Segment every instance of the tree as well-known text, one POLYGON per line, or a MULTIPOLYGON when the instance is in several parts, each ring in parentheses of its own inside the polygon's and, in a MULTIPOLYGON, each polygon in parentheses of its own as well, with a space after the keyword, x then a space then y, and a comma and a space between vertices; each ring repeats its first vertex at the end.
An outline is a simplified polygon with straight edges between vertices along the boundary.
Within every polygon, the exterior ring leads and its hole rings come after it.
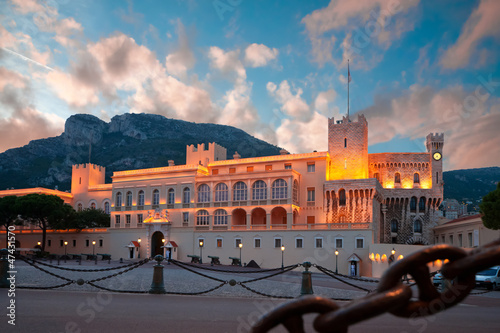
POLYGON ((500 182, 499 182, 496 189, 483 197, 483 201, 479 205, 483 223, 486 228, 496 230, 500 229, 500 182))
MULTIPOLYGON (((4 226, 7 231, 8 227, 13 224, 17 220, 18 214, 16 208, 16 202, 17 196, 6 196, 0 198, 0 226, 4 226)), ((8 245, 7 237, 8 233, 6 233, 6 249, 8 245)))
POLYGON ((29 194, 25 196, 18 197, 16 201, 16 209, 22 218, 28 222, 37 226, 42 230, 42 251, 45 251, 46 236, 46 232, 48 228, 59 229, 67 229, 66 225, 69 224, 74 216, 74 211, 72 207, 64 203, 64 202, 59 196, 40 194, 29 194))
POLYGON ((93 209, 89 208, 83 210, 76 213, 75 225, 73 227, 77 229, 89 228, 110 227, 110 216, 100 209, 93 209))

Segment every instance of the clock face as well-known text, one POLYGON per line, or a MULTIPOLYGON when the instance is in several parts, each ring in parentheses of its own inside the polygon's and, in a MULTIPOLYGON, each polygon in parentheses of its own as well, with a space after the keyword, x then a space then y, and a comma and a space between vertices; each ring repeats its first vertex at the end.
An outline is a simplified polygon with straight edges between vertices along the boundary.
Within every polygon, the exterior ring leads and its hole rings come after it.
POLYGON ((437 161, 439 161, 442 157, 441 153, 437 152, 436 151, 433 155, 433 158, 437 161))

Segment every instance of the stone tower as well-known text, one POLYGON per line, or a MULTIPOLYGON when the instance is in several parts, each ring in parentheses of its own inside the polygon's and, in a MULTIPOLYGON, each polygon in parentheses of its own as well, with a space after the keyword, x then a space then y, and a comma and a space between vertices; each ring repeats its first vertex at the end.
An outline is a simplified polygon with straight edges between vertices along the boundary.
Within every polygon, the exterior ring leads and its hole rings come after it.
POLYGON ((443 184, 443 180, 442 175, 443 169, 442 165, 443 157, 444 133, 438 134, 430 133, 426 138, 426 144, 427 150, 430 154, 430 158, 432 167, 432 187, 433 189, 437 188, 442 190, 443 184))
POLYGON ((329 168, 329 180, 346 179, 364 179, 368 178, 368 124, 363 114, 358 116, 357 121, 351 122, 346 116, 340 121, 335 122, 333 117, 328 119, 328 150, 331 160, 331 164, 329 168))
POLYGON ((94 164, 89 163, 85 164, 73 165, 72 172, 71 193, 76 196, 82 193, 87 193, 88 187, 105 183, 105 167, 94 164))

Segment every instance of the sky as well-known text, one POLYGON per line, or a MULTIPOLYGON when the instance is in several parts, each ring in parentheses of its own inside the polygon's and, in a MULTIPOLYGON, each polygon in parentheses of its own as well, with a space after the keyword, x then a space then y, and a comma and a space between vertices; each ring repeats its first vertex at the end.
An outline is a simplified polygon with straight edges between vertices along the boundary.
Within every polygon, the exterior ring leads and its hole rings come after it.
POLYGON ((61 135, 68 116, 79 113, 92 114, 107 122, 114 116, 126 113, 151 113, 198 123, 208 122, 236 126, 257 137, 296 153, 327 150, 327 118, 341 119, 347 112, 348 60, 350 73, 349 98, 351 119, 356 119, 356 113, 364 114, 369 124, 369 152, 425 152, 425 135, 432 133, 445 133, 444 170, 500 166, 500 21, 500 0, 359 0, 355 1, 249 0, 146 0, 142 1, 96 0, 0 0, 0 152, 25 145, 31 140, 61 135))

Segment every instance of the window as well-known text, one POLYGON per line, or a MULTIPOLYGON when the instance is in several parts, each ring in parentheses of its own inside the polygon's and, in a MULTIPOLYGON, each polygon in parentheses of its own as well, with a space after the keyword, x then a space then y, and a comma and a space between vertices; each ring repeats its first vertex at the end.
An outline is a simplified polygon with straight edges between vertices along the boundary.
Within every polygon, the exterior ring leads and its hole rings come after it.
POLYGON ((236 168, 229 168, 229 172, 230 174, 234 174, 236 172, 236 168))
POLYGON ((254 167, 252 166, 248 166, 247 168, 247 172, 253 172, 254 171, 254 167))
POLYGON ((414 182, 415 184, 419 184, 420 182, 419 175, 418 173, 414 173, 414 182))
POLYGON ((339 218, 339 223, 346 223, 346 216, 344 215, 340 215, 339 218))
POLYGON ((335 242, 336 248, 343 248, 343 238, 335 238, 335 242))
POLYGON ((414 221, 414 233, 422 233, 422 222, 418 219, 414 221))
POLYGON ((272 165, 266 165, 265 168, 266 171, 272 171, 272 165))
POLYGON ((460 234, 458 236, 458 246, 461 247, 463 246, 463 241, 462 236, 464 235, 460 234))
POLYGON ((60 240, 60 246, 63 247, 64 245, 64 241, 62 240, 60 240))
POLYGON ((115 215, 115 222, 118 226, 120 223, 120 215, 115 215))
POLYGON ((474 247, 473 246, 473 240, 472 233, 468 233, 468 243, 470 248, 474 247))
POLYGON ((138 193, 138 206, 144 206, 144 191, 142 190, 141 189, 138 193))
POLYGON ((204 210, 201 210, 197 212, 197 224, 198 226, 209 225, 209 215, 208 211, 204 210))
POLYGON ((380 178, 379 173, 374 173, 374 178, 378 180, 377 181, 381 182, 380 181, 380 178))
POLYGON ((344 138, 344 148, 347 148, 347 138, 344 138))
POLYGON ((183 203, 185 204, 189 204, 190 202, 190 189, 186 187, 186 188, 183 189, 183 203))
POLYGON ((299 188, 298 181, 296 180, 294 180, 293 187, 293 193, 292 191, 293 199, 293 203, 297 205, 299 205, 299 188))
POLYGON ((282 244, 282 239, 280 238, 274 238, 274 248, 281 248, 282 244))
POLYGON ((216 247, 218 248, 222 248, 223 246, 223 239, 221 238, 217 238, 216 241, 216 247))
POLYGON ((315 216, 307 216, 307 224, 315 224, 315 216))
POLYGON ((452 245, 453 245, 454 238, 453 235, 450 235, 449 238, 449 244, 452 245))
POLYGON ((393 233, 397 233, 398 231, 398 221, 396 219, 392 219, 394 220, 391 220, 391 232, 393 233))
POLYGON ((344 189, 341 189, 339 192, 339 206, 346 206, 346 194, 344 189))
POLYGON ((267 186, 265 182, 261 180, 257 180, 259 181, 254 182, 252 188, 252 200, 266 200, 267 198, 267 186))
POLYGON ((76 247, 77 241, 75 240, 72 241, 72 246, 75 247, 76 247))
POLYGON ((91 209, 96 209, 96 205, 95 202, 92 202, 90 206, 91 209))
POLYGON ((108 201, 107 200, 104 204, 104 207, 105 213, 109 215, 110 213, 110 205, 108 201))
POLYGON ((122 194, 121 192, 117 192, 116 195, 115 202, 115 206, 117 207, 121 207, 122 205, 122 194))
POLYGON ((103 245, 103 239, 99 239, 99 247, 102 247, 103 245))
POLYGON ((360 249, 364 248, 364 238, 356 238, 356 248, 360 249))
POLYGON ((242 242, 241 238, 235 238, 235 247, 238 248, 239 248, 239 244, 243 243, 242 242))
POLYGON ((85 246, 88 247, 89 247, 90 243, 90 241, 91 240, 87 239, 85 241, 85 246))
POLYGON ((410 210, 411 212, 415 212, 416 211, 417 199, 416 197, 412 197, 410 201, 410 210))
POLYGON ((143 223, 143 214, 137 214, 137 221, 138 225, 139 225, 143 223))
POLYGON ((210 200, 210 188, 207 184, 203 184, 198 187, 198 202, 202 203, 211 201, 210 200))
POLYGON ((421 197, 419 201, 419 210, 420 212, 424 212, 425 210, 425 197, 421 197))
POLYGON ((212 175, 218 175, 219 174, 219 170, 217 169, 213 169, 212 171, 212 175))
POLYGON ((126 216, 125 214, 126 220, 126 224, 130 224, 131 222, 131 215, 127 214, 126 216))
POLYGON ((48 247, 51 247, 51 240, 49 240, 51 239, 47 240, 48 247))
POLYGON ((83 210, 83 206, 80 202, 77 206, 77 211, 80 212, 83 210))
POLYGON ((254 238, 254 248, 261 248, 261 239, 259 238, 254 238))
POLYGON ((315 202, 315 188, 308 188, 307 191, 307 201, 310 202, 315 202))
POLYGON ((344 169, 347 169, 347 159, 345 159, 344 162, 344 169))
POLYGON ((224 183, 220 183, 215 186, 215 196, 214 201, 219 202, 224 202, 228 201, 228 188, 226 184, 224 183))
POLYGON ((315 237, 315 248, 323 248, 323 237, 315 237))
POLYGON ((445 237, 443 234, 441 238, 442 239, 441 243, 445 243, 445 237))
POLYGON ((290 163, 285 163, 284 168, 286 169, 284 170, 288 170, 292 169, 292 164, 290 163))
POLYGON ((159 194, 159 190, 157 189, 156 188, 153 192, 153 200, 152 204, 155 205, 159 205, 159 201, 160 197, 159 194))
POLYGON ((175 190, 172 188, 171 187, 168 191, 167 196, 167 201, 168 199, 167 203, 170 204, 174 204, 175 202, 175 190))
POLYGON ((246 201, 247 199, 247 186, 244 182, 238 181, 233 187, 233 201, 246 201))
POLYGON ((184 223, 188 223, 189 221, 189 212, 183 212, 183 221, 184 223))
POLYGON ((130 207, 131 205, 132 207, 132 192, 128 191, 126 194, 126 206, 130 207))
POLYGON ((272 187, 272 199, 286 199, 287 197, 287 184, 285 180, 281 179, 278 179, 273 182, 272 187))
POLYGON ((313 162, 308 162, 307 165, 307 172, 315 172, 315 163, 313 162))
POLYGON ((228 216, 226 211, 222 209, 217 209, 214 213, 214 225, 227 225, 227 222, 228 216))
POLYGON ((395 179, 394 177, 395 181, 394 179, 395 184, 400 184, 401 182, 401 178, 400 173, 396 172, 395 175, 395 179))
POLYGON ((436 184, 439 184, 439 174, 440 173, 436 172, 436 184))
POLYGON ((298 248, 303 248, 303 238, 296 238, 295 241, 295 247, 298 248))

